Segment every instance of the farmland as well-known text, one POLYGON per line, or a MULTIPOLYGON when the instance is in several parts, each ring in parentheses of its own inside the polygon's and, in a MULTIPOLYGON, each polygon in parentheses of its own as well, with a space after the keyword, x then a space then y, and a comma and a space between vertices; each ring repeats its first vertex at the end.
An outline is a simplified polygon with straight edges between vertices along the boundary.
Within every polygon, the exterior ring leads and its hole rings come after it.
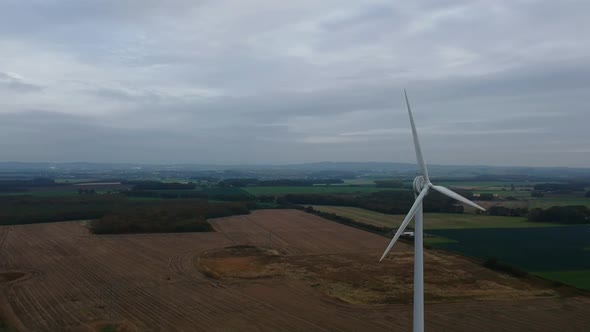
POLYGON ((565 284, 572 285, 583 289, 590 290, 590 268, 585 270, 559 271, 531 272, 534 274, 547 279, 559 281, 565 284))
MULTIPOLYGON (((99 331, 109 328, 130 331, 228 331, 275 331, 280 330, 303 331, 405 331, 411 329, 412 247, 402 242, 396 245, 390 256, 380 264, 376 262, 388 239, 293 210, 263 210, 247 215, 213 219, 211 223, 217 232, 201 233, 123 235, 91 235, 81 222, 68 222, 0 227, 0 318, 18 330, 43 331, 99 331)), ((556 331, 581 331, 590 324, 590 298, 531 283, 494 272, 461 257, 441 252, 426 250, 426 328, 431 331, 556 331)))
MULTIPOLYGON (((510 217, 463 214, 425 213, 424 222, 427 233, 438 237, 425 237, 425 243, 431 247, 449 250, 483 260, 491 256, 547 279, 553 280, 584 289, 590 290, 590 255, 590 226, 563 226, 558 224, 541 222, 529 222, 525 217, 510 217)), ((363 223, 377 226, 394 228, 400 225, 405 215, 390 215, 353 207, 325 206, 311 206, 316 210, 342 216, 363 223)))
POLYGON ((368 193, 382 191, 385 189, 372 186, 362 186, 328 185, 323 185, 321 186, 303 186, 299 187, 295 186, 279 186, 245 187, 244 190, 254 195, 272 195, 295 194, 333 194, 337 193, 342 194, 368 193))
POLYGON ((554 206, 581 205, 586 206, 590 208, 590 197, 586 197, 556 196, 551 197, 546 197, 531 199, 529 201, 529 208, 548 208, 554 206))
MULTIPOLYGON (((469 228, 508 228, 531 227, 542 227, 557 226, 557 224, 548 223, 530 222, 524 217, 512 217, 481 215, 441 213, 425 213, 424 221, 425 225, 425 229, 446 229, 469 228)), ((406 215, 391 215, 354 207, 314 205, 312 207, 319 211, 331 213, 352 219, 358 222, 379 226, 395 228, 399 226, 406 215)))
POLYGON ((438 243, 431 243, 431 245, 482 259, 489 257, 495 257, 505 262, 515 265, 540 276, 582 288, 590 290, 590 251, 586 249, 590 246, 590 225, 526 229, 521 228, 515 229, 445 229, 431 230, 427 232, 452 240, 438 243))

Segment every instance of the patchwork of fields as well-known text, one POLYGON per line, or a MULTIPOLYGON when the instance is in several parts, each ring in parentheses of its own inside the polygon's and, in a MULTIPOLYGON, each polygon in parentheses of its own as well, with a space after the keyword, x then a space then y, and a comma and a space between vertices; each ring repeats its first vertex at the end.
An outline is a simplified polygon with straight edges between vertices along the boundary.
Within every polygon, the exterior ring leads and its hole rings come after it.
POLYGON ((335 185, 331 185, 327 186, 304 186, 300 187, 288 186, 273 186, 251 187, 246 187, 243 189, 254 195, 272 195, 295 194, 320 194, 343 193, 369 193, 387 190, 384 188, 379 188, 371 186, 357 186, 335 185))
MULTIPOLYGON (((396 245, 391 254, 383 263, 376 262, 389 239, 338 224, 303 212, 290 210, 265 210, 246 215, 211 220, 217 232, 203 233, 125 235, 94 236, 89 234, 81 222, 68 222, 0 227, 0 319, 23 331, 100 331, 114 326, 126 331, 404 331, 411 330, 412 247, 402 242, 396 245), (208 259, 209 266, 231 266, 234 270, 224 272, 271 268, 275 276, 248 278, 212 278, 204 273, 201 259, 208 259), (273 252, 267 257, 252 256, 249 252, 240 252, 241 248, 261 248, 254 252, 273 252), (237 256, 223 254, 228 247, 238 251, 237 256), (273 264, 257 265, 265 259, 276 260, 273 264), (224 259, 223 264, 214 265, 217 259, 224 259)), ((532 284, 488 270, 466 259, 448 253, 426 250, 426 328, 431 331, 581 331, 590 325, 590 298, 583 296, 562 296, 554 289, 532 284)))
POLYGON ((554 206, 580 205, 582 205, 590 208, 590 197, 566 197, 554 196, 552 197, 546 197, 531 199, 529 201, 529 208, 541 208, 545 209, 554 206))
MULTIPOLYGON (((425 229, 451 229, 474 228, 510 228, 533 227, 545 227, 558 226, 558 224, 534 222, 529 222, 525 217, 512 217, 481 215, 467 214, 434 213, 424 213, 424 219, 425 229)), ((388 227, 395 228, 399 226, 405 217, 405 215, 390 215, 355 207, 335 206, 311 205, 316 210, 331 213, 352 219, 356 221, 377 226, 388 227)))
MULTIPOLYGON (((590 290, 590 226, 578 226, 536 222, 529 222, 523 217, 509 217, 463 214, 424 213, 425 230, 428 234, 438 236, 425 238, 425 243, 435 248, 448 250, 483 260, 494 257, 544 278, 557 281, 580 288, 590 290)), ((354 207, 326 206, 312 206, 319 211, 331 213, 352 219, 358 222, 374 225, 394 228, 400 225, 406 215, 390 215, 354 207)))

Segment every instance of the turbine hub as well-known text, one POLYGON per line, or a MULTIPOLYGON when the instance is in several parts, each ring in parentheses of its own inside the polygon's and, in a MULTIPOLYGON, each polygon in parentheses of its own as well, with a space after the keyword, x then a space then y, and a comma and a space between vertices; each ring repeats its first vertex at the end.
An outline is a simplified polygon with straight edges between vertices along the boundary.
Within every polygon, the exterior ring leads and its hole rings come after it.
POLYGON ((413 182, 413 188, 416 194, 419 194, 425 186, 426 184, 423 176, 416 176, 413 182))

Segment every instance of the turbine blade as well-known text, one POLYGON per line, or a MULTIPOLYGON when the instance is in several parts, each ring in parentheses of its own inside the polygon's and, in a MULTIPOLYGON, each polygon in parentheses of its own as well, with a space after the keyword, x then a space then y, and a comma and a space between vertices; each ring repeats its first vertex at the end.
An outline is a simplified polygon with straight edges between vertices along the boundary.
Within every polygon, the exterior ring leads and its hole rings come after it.
POLYGON ((436 191, 456 200, 468 205, 474 207, 483 211, 485 211, 485 209, 477 204, 445 187, 441 186, 432 185, 429 187, 433 189, 436 191))
POLYGON ((413 117, 408 97, 405 88, 404 93, 408 111, 409 115, 413 138, 416 156, 418 165, 420 169, 426 183, 430 182, 425 162, 422 154, 421 147, 419 141, 418 136, 413 117))
POLYGON ((403 221, 400 225, 395 235, 389 244, 381 257, 379 261, 382 261, 391 249, 395 243, 399 238, 404 230, 412 219, 420 206, 420 204, 428 192, 428 187, 425 187, 420 193, 403 221))

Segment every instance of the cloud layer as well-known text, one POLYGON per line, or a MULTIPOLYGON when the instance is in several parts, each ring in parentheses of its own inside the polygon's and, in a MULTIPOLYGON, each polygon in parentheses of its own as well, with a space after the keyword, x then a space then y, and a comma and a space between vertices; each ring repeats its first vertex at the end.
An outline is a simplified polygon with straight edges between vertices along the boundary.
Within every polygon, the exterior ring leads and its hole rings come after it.
POLYGON ((319 161, 388 161, 413 162, 414 157, 403 98, 403 87, 408 89, 428 163, 552 166, 590 166, 588 119, 590 99, 590 47, 586 41, 590 25, 586 17, 590 3, 583 1, 476 1, 315 1, 279 2, 267 0, 231 1, 197 1, 113 0, 94 2, 62 0, 4 1, 0 5, 0 160, 177 163, 293 163, 319 161))

